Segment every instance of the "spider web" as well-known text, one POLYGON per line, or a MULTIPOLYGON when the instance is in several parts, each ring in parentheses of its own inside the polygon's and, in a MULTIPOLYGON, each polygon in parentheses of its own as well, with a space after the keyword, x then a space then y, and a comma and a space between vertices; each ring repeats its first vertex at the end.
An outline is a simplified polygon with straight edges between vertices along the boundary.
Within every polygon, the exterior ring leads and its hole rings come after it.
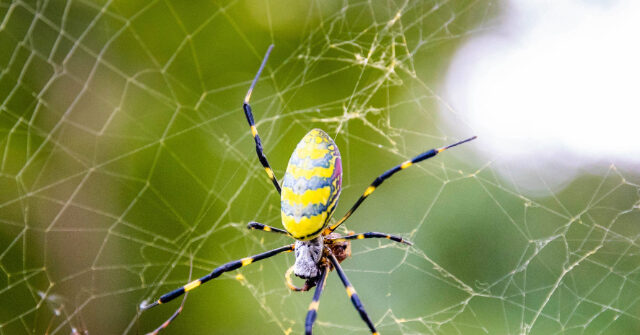
MULTIPOLYGON (((257 125, 276 176, 281 177, 295 144, 310 128, 322 128, 334 137, 343 154, 344 188, 336 215, 342 215, 379 173, 423 151, 476 134, 437 92, 451 55, 465 38, 493 28, 500 9, 493 2, 443 0, 419 2, 300 2, 40 1, 0 2, 0 299, 0 334, 99 334, 144 333, 155 329, 180 306, 176 301, 139 314, 138 305, 186 283, 191 269, 197 278, 220 264, 291 243, 284 237, 246 230, 249 220, 280 227, 279 198, 258 162, 240 104, 269 43, 277 45, 252 97, 257 125), (443 114, 456 125, 444 126, 443 114)), ((503 166, 502 156, 484 158, 474 154, 474 146, 482 145, 481 138, 400 173, 369 198, 345 225, 356 231, 381 231, 403 235, 416 243, 411 247, 375 240, 354 241, 352 257, 342 264, 381 334, 418 333, 472 334, 631 333, 640 328, 638 175, 610 164, 584 172, 562 190, 547 188, 544 194, 529 195, 517 182, 495 171, 515 171, 516 165, 503 166)), ((291 293, 284 285, 283 274, 294 262, 291 254, 278 256, 225 275, 189 294, 183 313, 165 333, 301 333, 311 294, 291 293)), ((368 333, 333 273, 320 303, 316 334, 368 333)))

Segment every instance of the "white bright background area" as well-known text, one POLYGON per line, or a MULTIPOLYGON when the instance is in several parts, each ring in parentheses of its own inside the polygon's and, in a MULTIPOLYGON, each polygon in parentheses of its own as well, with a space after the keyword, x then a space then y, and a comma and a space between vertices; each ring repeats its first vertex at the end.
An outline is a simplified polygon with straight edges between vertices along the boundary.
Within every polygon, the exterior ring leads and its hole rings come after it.
POLYGON ((591 166, 611 163, 637 169, 640 158, 640 142, 637 135, 640 122, 640 1, 600 1, 572 0, 568 1, 510 1, 505 8, 504 19, 495 27, 484 33, 475 34, 460 48, 451 65, 446 83, 447 99, 453 108, 480 137, 478 148, 484 159, 498 158, 511 168, 500 170, 519 185, 531 192, 557 191, 581 171, 589 170, 591 166))

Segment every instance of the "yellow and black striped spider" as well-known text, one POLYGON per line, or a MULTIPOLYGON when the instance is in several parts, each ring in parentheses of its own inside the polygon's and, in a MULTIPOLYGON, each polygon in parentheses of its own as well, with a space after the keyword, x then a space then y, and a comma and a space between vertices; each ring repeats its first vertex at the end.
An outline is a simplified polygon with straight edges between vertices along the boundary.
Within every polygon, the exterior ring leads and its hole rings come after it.
MULTIPOLYGON (((474 137, 440 148, 427 151, 388 170, 375 179, 346 214, 332 226, 328 223, 337 204, 341 189, 342 175, 341 157, 337 145, 325 132, 319 129, 314 129, 307 133, 297 145, 289 161, 281 187, 272 170, 264 153, 261 141, 257 131, 249 102, 251 94, 272 50, 273 44, 267 52, 244 100, 243 109, 256 145, 256 150, 259 160, 276 189, 281 196, 281 213, 284 230, 254 222, 248 223, 248 228, 283 234, 295 239, 295 243, 262 253, 244 258, 221 265, 205 276, 189 283, 162 296, 153 303, 140 307, 144 310, 166 303, 225 273, 284 252, 295 251, 295 264, 287 271, 286 280, 288 287, 295 291, 307 291, 315 286, 316 289, 305 320, 305 333, 310 335, 316 318, 320 297, 330 270, 335 269, 360 317, 366 323, 372 334, 378 334, 354 288, 350 283, 340 265, 343 260, 350 256, 350 239, 386 238, 396 242, 412 245, 401 237, 379 232, 369 232, 342 236, 333 232, 351 216, 364 200, 382 183, 396 173, 414 164, 432 157, 447 149, 475 139, 474 137), (305 284, 301 289, 293 284, 290 276, 292 272, 297 276, 306 280, 305 284)), ((155 333, 165 328, 182 311, 181 306, 166 322, 156 329, 155 333)))

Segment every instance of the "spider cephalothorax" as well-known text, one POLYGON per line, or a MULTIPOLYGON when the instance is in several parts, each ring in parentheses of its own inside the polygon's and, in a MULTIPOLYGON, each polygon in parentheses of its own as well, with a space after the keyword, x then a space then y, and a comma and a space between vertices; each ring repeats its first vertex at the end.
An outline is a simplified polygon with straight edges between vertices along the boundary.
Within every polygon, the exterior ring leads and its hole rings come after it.
MULTIPOLYGON (((372 334, 377 334, 376 328, 366 312, 354 288, 350 283, 341 267, 340 263, 351 255, 350 240, 374 238, 383 238, 410 245, 411 243, 398 236, 379 232, 353 233, 343 236, 333 232, 351 216, 365 199, 370 195, 387 179, 396 173, 426 159, 430 158, 447 149, 475 139, 474 137, 443 147, 429 150, 388 170, 374 180, 344 216, 332 225, 328 224, 337 205, 341 189, 342 177, 341 157, 337 146, 331 137, 320 129, 314 129, 308 132, 297 145, 289 161, 281 187, 265 156, 260 138, 257 131, 249 101, 254 87, 265 65, 272 47, 270 46, 244 100, 243 107, 256 147, 257 155, 269 178, 281 197, 281 216, 285 230, 250 221, 248 228, 283 234, 296 240, 295 244, 288 245, 221 265, 208 274, 162 296, 155 302, 141 306, 143 310, 168 302, 225 273, 284 252, 295 251, 295 262, 285 275, 287 284, 293 291, 307 291, 315 286, 316 289, 305 320, 305 333, 311 334, 318 310, 320 297, 329 272, 335 269, 352 303, 362 319, 367 325, 372 334), (302 288, 296 287, 291 280, 291 272, 306 280, 302 288)), ((156 329, 155 333, 165 328, 182 311, 181 306, 166 322, 156 329)))
POLYGON ((295 242, 295 262, 293 268, 294 274, 298 277, 305 279, 311 279, 316 278, 320 275, 321 269, 320 262, 323 256, 324 248, 324 239, 321 235, 313 239, 305 241, 299 240, 295 242))
POLYGON ((321 235, 312 240, 306 241, 296 241, 295 248, 296 261, 286 274, 287 285, 294 291, 306 291, 316 286, 323 269, 328 268, 330 272, 334 268, 328 259, 330 254, 334 255, 339 264, 351 255, 351 250, 350 241, 343 239, 338 233, 332 233, 326 236, 321 235), (300 288, 294 285, 290 277, 292 271, 296 276, 306 280, 304 286, 300 288))

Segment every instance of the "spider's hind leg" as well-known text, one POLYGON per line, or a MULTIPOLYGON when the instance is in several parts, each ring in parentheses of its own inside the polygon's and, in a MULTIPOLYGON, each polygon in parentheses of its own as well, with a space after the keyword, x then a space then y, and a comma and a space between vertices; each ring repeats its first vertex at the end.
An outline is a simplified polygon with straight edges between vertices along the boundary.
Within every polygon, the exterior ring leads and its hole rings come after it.
POLYGON ((325 285, 327 276, 331 269, 327 266, 323 266, 320 270, 320 275, 317 280, 317 286, 311 303, 310 304, 305 321, 305 335, 311 335, 312 331, 317 315, 317 311, 319 307, 319 301, 325 285))
POLYGON ((257 156, 260 162, 274 186, 279 194, 281 193, 281 188, 279 183, 265 155, 261 140, 256 127, 251 107, 249 103, 251 95, 261 73, 265 66, 270 53, 273 47, 271 44, 266 53, 259 69, 245 97, 243 104, 243 109, 255 143, 257 156))

